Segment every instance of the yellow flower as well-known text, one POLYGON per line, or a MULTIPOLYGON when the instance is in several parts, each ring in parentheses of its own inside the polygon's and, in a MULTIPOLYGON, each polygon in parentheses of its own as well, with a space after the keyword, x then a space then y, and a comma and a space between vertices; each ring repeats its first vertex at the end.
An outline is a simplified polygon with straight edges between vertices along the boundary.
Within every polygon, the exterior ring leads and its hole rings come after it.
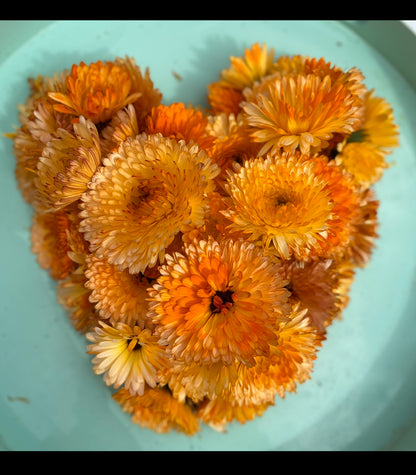
POLYGON ((62 129, 58 129, 56 137, 52 139, 44 149, 38 163, 37 187, 40 200, 44 202, 46 207, 59 209, 80 199, 101 161, 101 155, 100 142, 97 129, 92 122, 81 117, 79 122, 74 124, 74 134, 62 129))
POLYGON ((354 102, 353 97, 348 87, 340 82, 332 83, 329 74, 323 78, 312 74, 298 74, 279 77, 269 83, 263 92, 256 94, 242 104, 247 122, 252 128, 252 134, 253 140, 263 145, 259 154, 263 154, 269 151, 274 152, 282 149, 291 152, 300 149, 302 153, 316 152, 326 147, 329 141, 335 133, 348 134, 352 133, 360 122, 359 114, 360 110, 354 102))
POLYGON ((267 249, 272 245, 280 257, 287 258, 293 255, 301 259, 318 250, 328 234, 331 222, 333 206, 326 181, 316 173, 312 162, 301 157, 282 154, 246 161, 238 173, 230 174, 226 187, 232 201, 230 207, 223 213, 231 222, 230 230, 244 232, 248 239, 267 249))
POLYGON ((385 154, 380 148, 373 144, 368 142, 348 142, 336 156, 336 163, 352 175, 358 186, 368 188, 373 185, 381 179, 385 170, 389 165, 385 159, 385 154))
POLYGON ((383 98, 376 96, 374 90, 370 90, 365 96, 364 122, 358 133, 362 140, 378 147, 386 153, 390 153, 391 149, 399 146, 399 129, 395 122, 392 106, 383 98))
POLYGON ((95 327, 94 331, 86 333, 86 338, 93 343, 87 346, 88 353, 96 356, 92 360, 94 373, 98 375, 104 374, 103 379, 107 386, 113 385, 116 389, 123 385, 133 395, 143 395, 146 385, 154 388, 158 382, 157 372, 169 365, 163 347, 159 345, 157 339, 148 328, 142 329, 137 326, 132 327, 119 321, 113 327, 100 320, 100 327, 95 327))
POLYGON ((82 198, 82 207, 80 229, 90 243, 92 252, 123 270, 128 268, 131 273, 136 274, 163 261, 165 251, 185 225, 193 224, 202 226, 207 204, 206 194, 213 188, 213 179, 219 171, 206 154, 195 145, 188 145, 183 141, 179 141, 156 134, 151 135, 143 134, 122 142, 117 150, 104 159, 103 164, 97 171, 82 198))
POLYGON ((230 68, 222 70, 219 80, 208 85, 208 93, 207 100, 214 113, 232 113, 236 114, 241 111, 241 102, 245 99, 242 92, 244 88, 252 86, 257 81, 272 71, 274 56, 274 52, 273 48, 268 48, 266 44, 254 43, 251 47, 245 49, 244 56, 240 57, 230 56, 230 68))
POLYGON ((158 433, 167 433, 173 430, 189 435, 193 435, 200 430, 198 421, 190 405, 180 402, 173 397, 168 389, 159 386, 154 388, 146 387, 143 395, 133 395, 123 387, 118 392, 113 395, 113 399, 121 406, 124 412, 132 415, 132 422, 141 426, 152 430, 158 433))
POLYGON ((250 48, 246 48, 243 57, 237 57, 231 56, 230 61, 231 65, 228 69, 224 69, 221 73, 221 80, 238 90, 243 90, 245 87, 253 85, 255 81, 257 81, 271 72, 274 59, 274 49, 268 47, 264 43, 261 47, 259 43, 254 43, 250 48))
POLYGON ((175 253, 166 256, 166 263, 159 268, 161 275, 149 293, 149 314, 160 337, 161 344, 167 345, 168 354, 175 360, 186 362, 213 363, 221 361, 228 365, 236 359, 249 365, 254 364, 254 357, 258 355, 268 355, 270 344, 275 339, 274 328, 277 320, 283 318, 288 309, 286 304, 288 293, 275 265, 263 255, 257 247, 248 242, 227 240, 219 243, 208 236, 207 240, 184 245, 184 253, 175 253))
POLYGON ((103 259, 99 258, 93 254, 89 254, 86 259, 85 275, 87 279, 85 285, 91 292, 90 297, 90 301, 95 303, 95 307, 102 319, 109 320, 113 323, 120 321, 132 326, 137 325, 144 329, 146 321, 146 314, 148 309, 147 294, 147 288, 150 286, 153 279, 149 279, 143 274, 131 274, 126 270, 120 270, 117 266, 110 264, 103 259))

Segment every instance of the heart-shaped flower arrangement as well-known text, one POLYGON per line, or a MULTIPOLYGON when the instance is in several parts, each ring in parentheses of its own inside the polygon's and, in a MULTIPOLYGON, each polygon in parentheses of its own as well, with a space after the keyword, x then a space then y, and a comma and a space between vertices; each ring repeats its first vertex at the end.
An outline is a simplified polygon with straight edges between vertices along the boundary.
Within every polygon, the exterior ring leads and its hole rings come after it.
POLYGON ((243 423, 256 417, 311 376, 313 364, 331 323, 343 313, 357 268, 367 265, 377 236, 378 201, 372 188, 388 165, 386 157, 398 144, 398 131, 390 105, 365 86, 363 73, 355 67, 346 71, 324 60, 300 55, 275 57, 274 49, 257 43, 246 49, 241 57, 231 57, 229 68, 219 72, 218 81, 207 84, 207 107, 162 102, 162 93, 153 85, 148 68, 143 72, 131 56, 87 64, 81 62, 54 76, 29 79, 31 90, 26 102, 19 106, 21 124, 12 135, 16 162, 15 176, 24 199, 33 206, 32 247, 40 265, 56 280, 57 296, 76 330, 85 335, 94 373, 115 389, 111 397, 140 425, 162 433, 174 429, 190 435, 198 431, 202 422, 222 432, 231 421, 243 423))

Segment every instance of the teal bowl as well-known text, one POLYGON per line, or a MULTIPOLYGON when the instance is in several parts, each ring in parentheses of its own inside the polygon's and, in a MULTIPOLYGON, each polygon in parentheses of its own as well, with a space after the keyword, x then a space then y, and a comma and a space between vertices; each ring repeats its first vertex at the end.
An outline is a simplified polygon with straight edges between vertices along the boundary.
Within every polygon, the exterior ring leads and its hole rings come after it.
POLYGON ((41 74, 47 76, 83 61, 87 63, 130 55, 142 69, 148 67, 154 84, 162 91, 164 104, 178 101, 204 105, 208 83, 217 79, 220 71, 228 66, 230 55, 241 56, 245 48, 256 42, 265 43, 274 48, 276 55, 302 54, 324 59, 344 69, 358 66, 364 74, 366 86, 391 104, 400 132, 400 145, 389 158, 392 165, 375 188, 379 201, 379 238, 369 265, 358 272, 351 291, 351 301, 342 318, 329 327, 327 338, 318 354, 311 378, 256 419, 245 424, 231 423, 224 434, 205 426, 193 437, 178 433, 158 434, 134 424, 111 398, 111 391, 92 370, 91 356, 86 354, 86 338, 74 330, 56 298, 55 284, 39 266, 30 249, 31 207, 23 201, 14 178, 15 160, 10 139, 2 136, 0 142, 0 207, 0 293, 0 447, 5 451, 200 451, 205 450, 254 451, 339 451, 416 450, 416 37, 400 22, 392 21, 84 21, 0 21, 0 132, 9 133, 18 125, 17 103, 24 103, 29 92, 27 78, 41 74))

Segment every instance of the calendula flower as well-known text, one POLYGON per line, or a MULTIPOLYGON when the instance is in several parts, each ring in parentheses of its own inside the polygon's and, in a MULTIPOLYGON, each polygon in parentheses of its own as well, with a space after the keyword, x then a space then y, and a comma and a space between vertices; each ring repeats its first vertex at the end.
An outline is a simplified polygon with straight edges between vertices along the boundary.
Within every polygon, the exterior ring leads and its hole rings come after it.
POLYGON ((378 237, 378 230, 379 226, 378 217, 378 210, 380 202, 376 199, 374 190, 370 189, 366 189, 361 192, 358 212, 351 221, 351 237, 349 245, 344 249, 344 258, 351 260, 352 263, 362 268, 367 265, 375 245, 376 238, 378 237))
POLYGON ((241 112, 241 104, 244 100, 244 96, 242 91, 238 90, 227 84, 222 82, 213 82, 208 85, 207 101, 211 109, 209 110, 214 114, 219 114, 223 113, 228 114, 234 114, 236 115, 241 112))
POLYGON ((198 145, 200 149, 205 149, 211 145, 214 139, 207 131, 208 117, 198 110, 192 107, 186 107, 182 102, 179 102, 168 105, 160 105, 152 109, 151 113, 147 117, 147 122, 146 132, 149 134, 160 133, 164 136, 174 138, 178 140, 184 140, 188 143, 192 141, 198 145))
MULTIPOLYGON (((244 234, 238 231, 229 230, 230 220, 226 218, 222 212, 228 209, 227 203, 222 194, 217 191, 213 191, 207 195, 208 201, 208 209, 205 215, 203 225, 199 226, 193 226, 191 225, 185 228, 182 235, 182 243, 191 243, 195 240, 203 240, 209 235, 218 241, 224 238, 230 238, 236 240, 245 238, 244 234)), ((176 249, 181 252, 180 248, 176 249)))
POLYGON ((257 357, 256 365, 251 368, 240 365, 239 370, 239 377, 228 393, 224 392, 222 397, 242 403, 253 403, 258 404, 270 402, 272 392, 284 399, 286 392, 296 392, 297 386, 309 379, 319 350, 326 337, 312 323, 306 309, 301 309, 299 304, 294 306, 290 318, 285 321, 279 322, 276 329, 277 343, 272 345, 269 357, 257 357))
POLYGON ((52 212, 35 212, 32 219, 31 234, 32 251, 37 257, 39 265, 44 269, 49 271, 50 276, 54 279, 59 280, 65 278, 71 271, 75 269, 75 264, 68 254, 71 249, 68 238, 68 234, 75 231, 76 224, 74 224, 76 209, 69 210, 60 210, 52 212))
POLYGON ((132 422, 141 426, 152 430, 158 433, 167 433, 173 430, 188 435, 193 435, 200 430, 198 422, 191 406, 175 399, 167 388, 158 386, 154 388, 146 387, 143 395, 133 395, 127 390, 123 388, 113 395, 113 399, 121 406, 124 412, 132 415, 132 422))
POLYGON ((301 263, 293 259, 282 262, 281 270, 283 277, 289 281, 287 288, 291 291, 290 302, 294 305, 298 305, 300 309, 306 309, 312 325, 318 329, 321 333, 325 333, 327 328, 338 314, 341 304, 341 296, 337 289, 340 287, 340 275, 336 263, 329 259, 318 259, 305 263, 301 263))
MULTIPOLYGON (((76 330, 84 334, 88 331, 92 330, 99 322, 99 315, 95 308, 94 304, 90 302, 91 291, 86 286, 86 280, 85 273, 86 261, 89 254, 88 244, 78 229, 79 222, 77 212, 71 215, 74 225, 67 230, 67 241, 69 249, 67 255, 73 261, 72 269, 64 279, 60 280, 57 284, 57 298, 58 302, 66 311, 72 324, 76 330)), ((73 207, 74 211, 77 208, 73 207)))
POLYGON ((135 101, 140 97, 141 92, 132 90, 132 81, 128 72, 123 66, 110 61, 106 62, 98 61, 87 65, 83 62, 73 65, 70 73, 66 79, 67 93, 57 92, 50 92, 49 97, 58 103, 54 106, 57 111, 77 116, 83 116, 96 124, 107 122, 118 110, 135 101))
POLYGON ((160 374, 160 378, 161 384, 167 385, 175 398, 182 402, 191 401, 196 404, 201 402, 206 398, 212 399, 218 397, 231 386, 233 385, 237 378, 237 364, 226 365, 221 361, 213 363, 203 364, 193 362, 189 363, 185 363, 180 361, 171 360, 171 366, 160 374))
POLYGON ((313 162, 295 156, 283 154, 254 159, 245 163, 238 173, 230 174, 226 187, 232 202, 228 208, 222 212, 231 222, 230 229, 244 233, 248 239, 266 249, 273 247, 282 258, 293 256, 302 259, 317 251, 330 232, 333 205, 326 180, 314 172, 313 162))
POLYGON ((226 424, 235 420, 243 423, 263 414, 266 409, 275 404, 276 394, 284 399, 286 392, 295 392, 298 385, 309 379, 313 364, 324 337, 316 328, 311 325, 310 319, 306 315, 306 309, 300 310, 299 305, 295 305, 289 319, 279 322, 276 326, 277 343, 271 345, 270 356, 256 356, 256 365, 249 367, 240 363, 236 363, 237 378, 219 396, 207 399, 198 405, 197 416, 206 423, 222 431, 226 429, 226 424))
POLYGON ((250 86, 255 82, 272 72, 274 59, 274 49, 269 47, 265 44, 261 45, 256 42, 250 48, 246 48, 243 57, 230 56, 230 61, 231 65, 228 69, 224 69, 221 73, 221 80, 232 86, 238 90, 243 90, 245 87, 250 86))
POLYGON ((353 176, 357 185, 364 188, 368 188, 373 185, 381 179, 385 169, 390 166, 386 161, 385 156, 386 154, 375 145, 367 142, 351 142, 346 144, 336 156, 336 161, 337 165, 342 167, 353 176))
POLYGON ((230 56, 230 67, 221 72, 219 81, 208 84, 208 94, 207 99, 214 113, 233 113, 237 114, 242 109, 240 104, 244 98, 242 94, 243 89, 252 85, 261 78, 272 72, 272 68, 274 59, 274 48, 269 48, 264 44, 254 43, 251 47, 245 49, 244 56, 240 57, 230 56))
POLYGON ((102 155, 105 156, 117 149, 119 145, 129 137, 136 137, 139 133, 139 126, 137 120, 136 111, 133 105, 129 104, 126 108, 120 110, 113 116, 107 126, 102 129, 101 134, 101 143, 102 155))
POLYGON ((33 138, 31 134, 28 131, 26 126, 22 125, 11 137, 13 140, 13 151, 16 158, 16 164, 14 172, 17 185, 24 200, 30 204, 35 204, 37 196, 37 188, 36 184, 37 174, 37 165, 44 148, 44 144, 33 138))
POLYGON ((343 253, 349 244, 352 237, 353 230, 352 223, 356 221, 360 213, 361 199, 360 190, 356 185, 352 176, 336 165, 334 161, 323 155, 317 155, 309 159, 302 156, 302 158, 312 164, 314 169, 314 173, 321 178, 327 183, 326 188, 330 195, 331 202, 333 203, 332 216, 329 222, 328 232, 325 241, 321 242, 320 250, 316 255, 334 258, 343 253))
POLYGON ((166 263, 160 267, 161 275, 149 293, 149 315, 156 326, 156 331, 160 336, 161 344, 166 345, 168 353, 172 358, 186 363, 197 362, 205 364, 223 361, 225 365, 230 364, 236 359, 248 365, 254 364, 254 357, 258 355, 268 355, 270 344, 275 338, 273 329, 277 319, 284 318, 288 293, 281 278, 272 262, 262 255, 261 251, 251 243, 228 240, 218 243, 208 236, 207 240, 184 245, 184 254, 176 253, 166 256, 166 263))
POLYGON ((42 204, 37 201, 37 189, 36 185, 37 175, 37 166, 44 149, 48 142, 57 136, 57 130, 62 129, 72 131, 72 126, 67 116, 56 112, 48 100, 42 96, 36 99, 34 108, 25 112, 24 122, 15 133, 8 135, 13 141, 13 148, 16 160, 15 176, 23 197, 27 202, 39 209, 42 204))
POLYGON ((210 116, 207 130, 215 139, 208 151, 211 158, 221 168, 221 172, 215 180, 219 188, 219 192, 223 192, 227 178, 227 170, 233 171, 247 159, 257 156, 260 146, 251 140, 249 131, 247 126, 240 113, 237 117, 233 114, 228 114, 223 113, 215 116, 210 116))
POLYGON ((143 395, 146 385, 154 388, 158 382, 157 372, 169 365, 163 347, 159 345, 157 339, 148 328, 143 329, 138 326, 131 327, 125 323, 119 322, 112 326, 100 321, 100 326, 95 327, 93 331, 87 333, 86 338, 93 343, 87 346, 88 353, 95 355, 92 360, 94 373, 98 375, 104 374, 103 379, 107 386, 111 385, 116 389, 123 385, 133 395, 143 395))
POLYGON ((85 286, 91 290, 90 301, 95 303, 95 307, 99 314, 101 319, 116 322, 120 321, 132 326, 137 325, 144 329, 146 319, 146 314, 148 310, 147 293, 147 289, 151 284, 154 279, 148 279, 143 273, 135 274, 130 274, 128 270, 121 270, 116 266, 108 263, 105 259, 99 258, 91 253, 86 259, 86 266, 85 271, 86 281, 85 286))
POLYGON ((99 315, 94 306, 89 299, 91 292, 85 285, 86 281, 83 264, 67 275, 64 279, 59 281, 57 285, 57 301, 67 313, 71 323, 76 330, 83 334, 93 330, 99 321, 99 315))
POLYGON ((357 134, 360 141, 367 142, 374 145, 382 150, 386 153, 388 153, 399 144, 399 129, 396 123, 391 105, 383 98, 376 96, 373 88, 365 96, 364 121, 357 134))
POLYGON ((248 404, 239 404, 219 397, 214 399, 206 399, 198 406, 196 414, 197 418, 219 432, 226 432, 227 424, 237 420, 240 424, 245 424, 245 423, 263 415, 267 408, 274 405, 274 403, 248 404))
POLYGON ((249 101, 242 104, 247 122, 252 128, 252 136, 254 141, 263 144, 259 154, 263 154, 269 151, 274 152, 282 149, 291 152, 300 149, 302 153, 317 152, 326 147, 334 133, 351 134, 360 123, 360 112, 349 89, 341 82, 332 83, 329 74, 323 78, 313 74, 298 74, 296 75, 285 75, 270 82, 262 93, 255 94, 249 101))
POLYGON ((213 179, 219 171, 206 154, 195 145, 188 145, 183 141, 179 141, 157 134, 143 134, 122 142, 117 150, 104 159, 103 164, 95 174, 82 198, 81 224, 80 229, 90 243, 91 249, 100 258, 105 258, 110 263, 118 266, 123 270, 128 268, 131 273, 136 274, 163 261, 166 248, 172 243, 176 235, 184 226, 189 224, 202 225, 207 204, 206 194, 213 189, 213 179))
POLYGON ((44 149, 37 165, 37 186, 40 200, 47 206, 58 209, 79 200, 101 162, 101 152, 98 131, 92 122, 81 117, 79 122, 74 124, 74 134, 62 129, 58 129, 56 138, 52 139, 44 149))

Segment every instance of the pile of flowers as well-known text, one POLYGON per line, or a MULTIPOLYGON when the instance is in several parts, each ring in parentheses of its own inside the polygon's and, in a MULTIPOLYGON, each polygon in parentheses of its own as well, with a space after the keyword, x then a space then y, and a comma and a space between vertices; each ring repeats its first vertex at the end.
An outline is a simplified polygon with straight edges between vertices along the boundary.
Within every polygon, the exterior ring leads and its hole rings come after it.
POLYGON ((275 57, 274 48, 256 43, 245 49, 241 57, 230 57, 229 68, 218 72, 218 80, 207 85, 206 105, 164 104, 162 92, 155 86, 149 73, 128 56, 87 64, 82 62, 50 77, 29 78, 30 93, 25 103, 18 106, 20 126, 11 134, 16 160, 15 176, 23 198, 32 206, 31 245, 40 265, 56 281, 57 299, 66 311, 74 328, 84 335, 94 374, 101 375, 113 398, 136 424, 160 432, 175 430, 194 435, 203 423, 224 432, 228 423, 250 421, 311 377, 314 362, 333 321, 342 317, 356 271, 368 263, 378 235, 378 201, 373 187, 388 166, 387 157, 398 144, 398 131, 390 104, 365 86, 363 73, 355 67, 346 71, 324 60, 301 55, 275 57))

